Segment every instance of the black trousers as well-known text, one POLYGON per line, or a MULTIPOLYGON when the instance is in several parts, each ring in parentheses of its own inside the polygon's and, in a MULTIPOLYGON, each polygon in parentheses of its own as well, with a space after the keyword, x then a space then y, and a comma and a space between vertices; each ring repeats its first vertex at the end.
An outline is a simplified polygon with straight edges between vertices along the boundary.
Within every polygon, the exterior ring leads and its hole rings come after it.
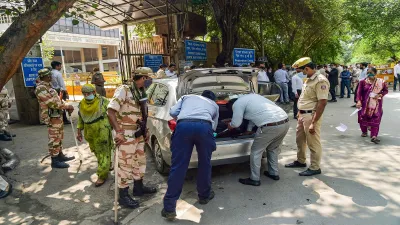
MULTIPOLYGON (((296 98, 294 98, 294 103, 293 108, 294 118, 296 118, 298 113, 298 107, 297 105, 299 98, 294 97, 296 98)), ((297 90, 297 93, 299 97, 300 97, 302 90, 297 90)))
POLYGON ((359 84, 358 82, 354 92, 354 102, 357 103, 357 95, 359 84))
POLYGON ((329 91, 332 97, 332 100, 336 100, 336 90, 335 89, 336 85, 334 88, 330 88, 330 90, 329 91))

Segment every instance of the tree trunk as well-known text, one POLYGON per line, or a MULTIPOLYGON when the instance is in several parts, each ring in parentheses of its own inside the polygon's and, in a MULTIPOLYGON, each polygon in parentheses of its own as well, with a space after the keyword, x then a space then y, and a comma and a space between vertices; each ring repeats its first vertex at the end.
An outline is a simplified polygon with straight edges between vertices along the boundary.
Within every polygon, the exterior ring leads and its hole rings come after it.
POLYGON ((52 0, 40 0, 31 8, 17 18, 0 38, 0 91, 9 79, 10 80, 20 66, 23 59, 32 47, 49 28, 65 13, 67 9, 71 8, 77 0, 60 0, 56 1, 52 0), (52 5, 57 7, 52 11, 52 5))
POLYGON ((232 52, 238 41, 238 34, 240 17, 240 13, 242 10, 246 1, 247 0, 212 0, 211 3, 216 21, 221 31, 222 37, 222 51, 217 58, 217 62, 220 66, 224 66, 225 62, 232 63, 232 52))

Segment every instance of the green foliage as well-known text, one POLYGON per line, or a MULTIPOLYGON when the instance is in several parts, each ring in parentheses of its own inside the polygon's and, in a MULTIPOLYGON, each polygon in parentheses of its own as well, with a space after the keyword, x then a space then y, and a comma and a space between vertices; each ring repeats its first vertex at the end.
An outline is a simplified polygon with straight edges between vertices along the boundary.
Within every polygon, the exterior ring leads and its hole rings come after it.
POLYGON ((131 35, 129 36, 136 35, 141 39, 148 39, 152 38, 155 33, 155 22, 149 22, 147 23, 143 23, 135 25, 134 29, 133 30, 133 34, 129 34, 131 35))
POLYGON ((54 56, 54 48, 52 44, 52 41, 48 39, 48 38, 47 34, 45 34, 42 39, 41 47, 43 56, 42 56, 45 61, 45 63, 50 63, 54 56))

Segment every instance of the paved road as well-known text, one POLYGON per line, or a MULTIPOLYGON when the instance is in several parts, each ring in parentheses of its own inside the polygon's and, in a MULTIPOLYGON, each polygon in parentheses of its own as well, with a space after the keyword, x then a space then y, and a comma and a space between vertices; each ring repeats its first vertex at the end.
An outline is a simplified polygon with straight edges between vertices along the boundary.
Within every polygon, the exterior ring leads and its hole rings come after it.
MULTIPOLYGON (((349 116, 354 109, 349 107, 352 103, 351 99, 339 99, 338 103, 329 104, 325 113, 322 131, 323 146, 322 175, 308 178, 298 176, 299 169, 285 169, 282 165, 295 159, 296 152, 295 141, 295 121, 291 121, 291 127, 285 140, 279 162, 281 181, 274 181, 262 176, 262 185, 258 187, 243 186, 236 181, 241 177, 249 177, 249 163, 213 167, 213 187, 217 196, 207 206, 197 204, 195 182, 196 170, 189 170, 179 205, 178 214, 179 219, 175 224, 218 224, 222 225, 241 224, 326 224, 371 224, 400 225, 400 138, 399 134, 400 93, 391 93, 385 97, 384 114, 380 136, 382 142, 379 146, 371 143, 368 138, 361 138, 356 117, 349 116), (348 130, 342 134, 334 128, 341 123, 348 125, 348 130)), ((42 165, 39 160, 46 154, 46 128, 42 126, 24 126, 16 124, 12 128, 18 136, 15 144, 7 143, 8 148, 13 149, 20 157, 22 161, 20 166, 7 174, 16 187, 16 191, 8 198, 0 201, 0 224, 111 224, 112 218, 113 185, 110 179, 103 187, 94 188, 96 162, 94 156, 88 151, 86 143, 79 147, 84 153, 84 162, 78 174, 76 171, 79 164, 76 160, 69 170, 51 170, 48 159, 42 165)), ((160 192, 155 196, 142 199, 143 207, 133 211, 122 209, 120 215, 121 224, 172 224, 161 218, 162 198, 166 189, 165 178, 154 171, 154 164, 150 157, 146 180, 158 186, 160 192)), ((76 150, 73 146, 71 127, 66 127, 65 147, 68 153, 73 154, 76 150)))

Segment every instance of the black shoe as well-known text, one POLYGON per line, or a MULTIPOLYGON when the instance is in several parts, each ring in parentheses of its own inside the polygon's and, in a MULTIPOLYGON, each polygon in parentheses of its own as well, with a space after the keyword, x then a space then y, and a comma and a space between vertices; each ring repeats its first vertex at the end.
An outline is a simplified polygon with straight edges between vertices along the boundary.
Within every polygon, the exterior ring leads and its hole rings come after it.
POLYGON ((331 99, 333 100, 329 100, 328 102, 337 102, 337 100, 335 99, 331 99))
POLYGON ((206 204, 210 201, 215 197, 215 192, 212 190, 211 189, 209 197, 205 199, 199 199, 199 204, 205 205, 206 204))
POLYGON ((0 192, 0 199, 4 198, 11 194, 12 192, 12 186, 9 182, 8 185, 8 189, 3 191, 1 189, 0 192))
POLYGON ((249 178, 245 178, 247 179, 239 179, 239 182, 245 185, 260 186, 261 184, 261 182, 259 181, 255 181, 249 178))
POLYGON ((321 169, 315 170, 307 169, 307 170, 300 173, 298 174, 301 176, 311 176, 319 174, 321 174, 321 169))
POLYGON ((125 187, 127 188, 119 188, 119 197, 118 201, 121 206, 123 207, 130 208, 134 209, 139 207, 139 202, 135 200, 130 197, 128 191, 129 187, 125 187))
POLYGON ((300 168, 307 167, 307 164, 305 163, 303 164, 297 161, 295 161, 292 163, 286 164, 285 167, 290 168, 300 168))
POLYGON ((54 168, 69 168, 69 164, 66 163, 59 160, 58 156, 56 157, 52 157, 51 159, 52 163, 51 161, 51 167, 54 168))
POLYGON ((267 172, 269 171, 264 171, 264 175, 272 179, 278 181, 276 180, 280 180, 280 179, 279 175, 271 175, 267 172))
POLYGON ((67 120, 68 121, 63 121, 64 124, 71 124, 71 122, 67 120))
POLYGON ((3 141, 13 141, 11 140, 13 139, 8 136, 4 134, 0 134, 0 140, 3 141))
POLYGON ((68 157, 61 152, 60 152, 58 156, 58 160, 62 162, 70 161, 75 159, 75 158, 74 156, 70 157, 68 157))
POLYGON ((163 209, 161 213, 161 216, 165 218, 170 221, 173 221, 176 217, 176 215, 177 217, 176 212, 168 212, 164 210, 166 209, 163 209))
POLYGON ((340 96, 340 98, 345 98, 342 96, 340 96))
POLYGON ((14 134, 9 133, 11 132, 5 131, 4 130, 4 134, 9 137, 16 137, 16 135, 14 134))
POLYGON ((157 189, 153 187, 148 187, 143 185, 143 180, 135 180, 134 183, 133 192, 133 196, 143 196, 145 194, 153 194, 157 192, 157 189))
POLYGON ((347 98, 351 98, 349 95, 347 98))
POLYGON ((356 105, 353 105, 350 107, 355 108, 356 108, 356 105))

